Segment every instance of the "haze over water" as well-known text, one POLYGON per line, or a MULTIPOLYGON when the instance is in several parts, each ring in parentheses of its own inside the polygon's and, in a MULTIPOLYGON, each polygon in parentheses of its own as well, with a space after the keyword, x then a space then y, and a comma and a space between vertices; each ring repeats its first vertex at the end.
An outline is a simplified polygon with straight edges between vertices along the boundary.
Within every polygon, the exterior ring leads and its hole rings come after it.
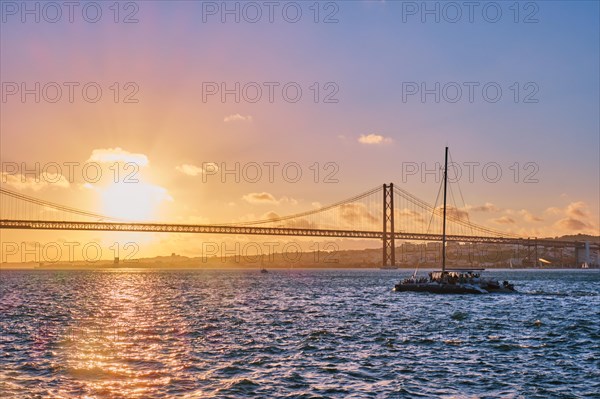
POLYGON ((274 270, 264 275, 255 270, 186 270, 174 271, 117 269, 101 271, 2 271, 0 291, 0 391, 2 398, 189 398, 278 397, 301 398, 597 398, 600 391, 600 273, 596 270, 535 271, 491 270, 489 275, 514 282, 519 292, 513 295, 453 296, 391 292, 394 283, 411 272, 407 271, 359 270, 274 270))

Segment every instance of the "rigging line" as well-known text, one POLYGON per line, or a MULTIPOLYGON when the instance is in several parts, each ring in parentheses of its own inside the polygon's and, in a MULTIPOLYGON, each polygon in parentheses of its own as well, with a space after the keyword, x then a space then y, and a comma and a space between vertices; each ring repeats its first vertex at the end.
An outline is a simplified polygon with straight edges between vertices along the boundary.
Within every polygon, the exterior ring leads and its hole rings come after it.
MULTIPOLYGON (((471 228, 475 228, 481 231, 485 231, 491 234, 502 236, 508 235, 515 237, 520 237, 520 236, 513 234, 498 231, 472 223, 468 223, 455 217, 451 215, 447 215, 447 218, 455 222, 471 228)), ((419 200, 421 206, 425 207, 429 211, 433 210, 438 215, 442 212, 438 209, 434 209, 431 205, 425 203, 425 206, 421 205, 425 202, 419 200)), ((411 202, 413 201, 407 198, 411 202)), ((437 200, 436 203, 437 206, 437 200)))
MULTIPOLYGON (((462 212, 461 214, 460 210, 457 205, 456 199, 454 195, 454 192, 452 188, 452 184, 449 184, 448 186, 450 193, 451 200, 452 204, 453 204, 455 217, 462 222, 465 222, 462 217, 462 212)), ((464 224, 461 223, 459 227, 461 226, 464 227, 464 224)), ((450 216, 452 213, 452 211, 450 211, 450 216)))
MULTIPOLYGON (((502 232, 473 223, 468 223, 455 217, 451 215, 447 215, 447 219, 463 225, 467 227, 474 228, 479 231, 486 232, 493 235, 498 236, 508 236, 516 238, 523 238, 522 236, 515 234, 502 232)), ((441 212, 441 210, 435 208, 431 205, 407 192, 401 189, 398 189, 406 199, 412 202, 413 200, 417 203, 424 208, 429 211, 434 210, 432 211, 439 215, 441 212)), ((437 205, 437 198, 436 200, 436 207, 437 205)), ((439 192, 438 195, 439 198, 439 192)))
MULTIPOLYGON (((457 185, 461 200, 464 208, 466 209, 466 204, 464 200, 463 194, 462 192, 460 183, 460 179, 457 179, 457 185)), ((470 217, 468 211, 466 213, 467 222, 471 223, 470 222, 470 217)), ((452 158, 451 151, 449 151, 449 155, 451 162, 452 163, 453 163, 452 158)), ((471 234, 473 234, 473 230, 471 227, 471 234)))
POLYGON ((432 212, 427 230, 426 229, 426 233, 429 233, 432 221, 435 214, 435 207, 437 207, 437 205, 441 191, 443 183, 443 180, 440 184, 436 198, 434 208, 433 206, 432 212))

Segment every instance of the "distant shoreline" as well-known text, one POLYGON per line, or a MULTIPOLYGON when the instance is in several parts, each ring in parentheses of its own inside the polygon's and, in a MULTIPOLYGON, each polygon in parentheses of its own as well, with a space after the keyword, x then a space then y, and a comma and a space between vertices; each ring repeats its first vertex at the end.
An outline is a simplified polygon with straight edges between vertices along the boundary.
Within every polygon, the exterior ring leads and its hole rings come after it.
MULTIPOLYGON (((216 265, 201 265, 203 266, 185 265, 170 266, 164 265, 153 265, 133 263, 116 266, 110 265, 51 265, 39 267, 40 266, 0 266, 0 271, 23 270, 48 271, 73 270, 89 271, 110 270, 222 270, 238 270, 259 271, 263 268, 269 270, 310 270, 314 269, 329 270, 345 269, 350 270, 355 269, 388 271, 401 270, 415 270, 415 266, 399 266, 395 269, 391 268, 382 268, 381 266, 365 265, 347 265, 341 266, 325 265, 300 265, 296 266, 282 265, 246 266, 235 264, 224 265, 220 266, 216 265)), ((591 266, 587 269, 579 267, 558 266, 554 267, 515 267, 511 268, 507 267, 481 267, 475 266, 449 266, 448 269, 456 269, 460 268, 469 269, 502 270, 600 270, 599 266, 591 266)), ((429 266, 420 266, 418 270, 437 270, 441 267, 429 266)))

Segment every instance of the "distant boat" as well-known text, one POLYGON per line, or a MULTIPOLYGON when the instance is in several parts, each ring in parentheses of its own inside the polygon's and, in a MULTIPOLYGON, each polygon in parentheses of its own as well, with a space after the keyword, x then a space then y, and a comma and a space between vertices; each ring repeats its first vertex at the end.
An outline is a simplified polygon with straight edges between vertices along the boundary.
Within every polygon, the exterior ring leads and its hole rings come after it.
POLYGON ((444 294, 473 294, 504 293, 515 292, 514 285, 505 280, 501 285, 497 280, 482 278, 480 272, 485 269, 462 269, 446 270, 446 227, 447 189, 448 147, 445 148, 444 185, 443 231, 442 238, 442 270, 429 273, 428 277, 417 277, 417 271, 410 277, 403 280, 395 285, 394 291, 401 292, 411 291, 412 292, 424 292, 444 294))
POLYGON ((386 266, 381 266, 380 269, 385 270, 394 270, 399 269, 399 267, 394 265, 384 265, 386 266))
POLYGON ((261 270, 260 272, 264 274, 268 273, 268 271, 264 266, 264 255, 261 255, 261 270))
POLYGON ((584 262, 581 267, 583 269, 589 269, 589 266, 587 262, 584 262))

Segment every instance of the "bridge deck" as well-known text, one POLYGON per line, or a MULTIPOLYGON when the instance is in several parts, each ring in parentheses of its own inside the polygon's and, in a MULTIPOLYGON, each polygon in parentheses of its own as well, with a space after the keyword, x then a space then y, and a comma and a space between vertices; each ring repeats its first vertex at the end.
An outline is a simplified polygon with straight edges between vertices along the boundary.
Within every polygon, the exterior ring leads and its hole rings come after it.
MULTIPOLYGON (((24 220, 6 220, 0 220, 0 228, 5 229, 67 230, 100 231, 131 232, 187 233, 206 234, 266 235, 275 236, 299 236, 322 237, 377 239, 383 239, 383 232, 378 231, 292 228, 280 227, 268 227, 221 225, 162 224, 158 223, 133 223, 99 222, 40 221, 24 220)), ((507 244, 534 245, 544 245, 558 247, 583 247, 585 242, 506 237, 447 235, 447 241, 507 244)), ((395 239, 426 241, 442 241, 441 234, 395 232, 395 239)))

